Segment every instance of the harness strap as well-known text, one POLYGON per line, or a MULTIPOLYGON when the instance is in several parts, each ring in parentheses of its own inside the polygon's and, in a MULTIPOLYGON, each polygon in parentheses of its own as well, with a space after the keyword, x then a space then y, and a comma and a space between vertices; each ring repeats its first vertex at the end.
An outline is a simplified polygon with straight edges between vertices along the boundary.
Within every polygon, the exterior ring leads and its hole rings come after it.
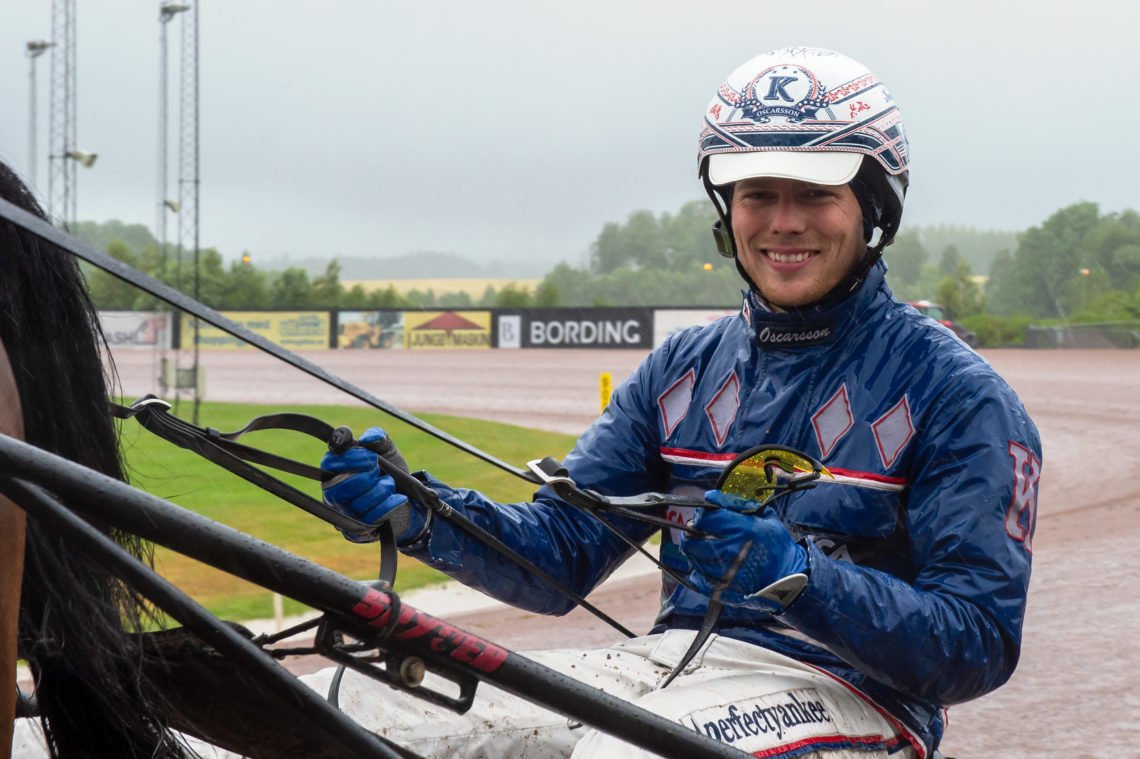
MULTIPOLYGON (((240 430, 224 434, 213 428, 198 427, 169 413, 170 404, 152 395, 147 395, 127 407, 110 403, 112 415, 121 419, 134 419, 149 431, 175 445, 193 452, 234 474, 343 531, 359 532, 374 528, 354 519, 259 469, 253 463, 320 482, 328 476, 318 468, 236 442, 240 437, 249 432, 267 430, 281 430, 299 432, 328 444, 335 428, 322 420, 302 414, 286 412, 257 417, 240 430)), ((386 522, 379 525, 380 558, 379 581, 390 589, 395 581, 398 557, 391 525, 386 522)))
MULTIPOLYGON (((170 405, 153 395, 147 395, 127 407, 111 403, 112 415, 122 419, 133 418, 150 431, 174 444, 191 451, 344 531, 360 532, 374 527, 353 519, 258 469, 250 461, 319 481, 327 476, 321 470, 281 456, 235 442, 247 432, 273 429, 301 432, 329 444, 337 430, 321 420, 301 414, 285 412, 258 417, 241 429, 230 433, 199 427, 168 413, 170 405)), ((377 463, 385 473, 393 476, 399 490, 537 577, 550 584, 567 597, 628 637, 635 637, 632 632, 563 583, 542 570, 529 560, 443 502, 433 490, 379 454, 377 463)), ((381 547, 380 582, 390 589, 395 581, 398 552, 390 521, 379 524, 381 547)), ((341 434, 338 441, 352 443, 350 432, 346 442, 341 434)))
MULTIPOLYGON (((264 451, 257 450, 235 442, 248 429, 230 433, 199 427, 168 413, 169 405, 149 394, 129 407, 111 404, 112 414, 121 419, 134 419, 151 432, 176 445, 193 452, 342 530, 360 530, 368 527, 251 465, 250 461, 318 481, 324 477, 319 469, 264 451)), ((277 429, 298 431, 327 442, 328 435, 321 435, 321 424, 331 433, 332 428, 319 420, 311 419, 314 424, 293 426, 290 419, 267 420, 263 418, 246 427, 253 429, 277 429)))

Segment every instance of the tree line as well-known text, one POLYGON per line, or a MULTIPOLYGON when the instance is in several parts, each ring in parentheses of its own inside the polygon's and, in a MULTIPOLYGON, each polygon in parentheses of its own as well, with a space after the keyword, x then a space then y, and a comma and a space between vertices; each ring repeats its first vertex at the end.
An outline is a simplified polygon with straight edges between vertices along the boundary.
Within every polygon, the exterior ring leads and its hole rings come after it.
MULTIPOLYGON (((557 264, 533 290, 513 283, 475 297, 465 293, 399 292, 393 287, 367 292, 359 286, 344 288, 339 262, 329 260, 323 273, 311 275, 301 267, 263 272, 246 255, 226 266, 216 248, 200 250, 195 291, 194 266, 187 253, 169 245, 164 253, 144 225, 80 223, 76 233, 121 260, 219 310, 441 307, 445 308, 555 306, 736 306, 743 286, 732 261, 717 255, 709 229, 717 218, 708 201, 687 202, 675 213, 632 212, 625 221, 605 224, 590 247, 590 257, 583 265, 557 264)), ((1131 210, 1103 213, 1095 203, 1082 202, 1058 210, 1040 225, 1021 232, 985 230, 957 226, 906 226, 885 253, 889 283, 901 300, 929 299, 940 303, 990 344, 1013 341, 1029 322, 1140 322, 1140 215, 1131 210)), ((152 298, 100 271, 90 271, 87 278, 99 308, 145 310, 156 307, 152 298)))
MULTIPOLYGON (((105 223, 80 222, 73 231, 77 236, 103 250, 111 256, 217 310, 318 310, 343 309, 511 307, 558 304, 541 285, 533 292, 512 282, 498 289, 490 286, 477 298, 463 292, 438 294, 429 289, 401 292, 392 285, 367 292, 360 284, 347 289, 341 281, 341 264, 335 259, 327 261, 323 273, 312 275, 300 265, 275 271, 258 268, 247 253, 227 266, 217 248, 200 249, 196 266, 193 254, 174 245, 160 246, 146 226, 113 220, 105 223)), ((95 304, 102 310, 153 310, 159 306, 159 300, 90 265, 81 263, 95 304)))
POLYGON ((923 243, 921 232, 900 234, 895 245, 887 249, 888 277, 898 296, 908 299, 923 297, 939 301, 978 334, 983 345, 1019 342, 1028 324, 1115 324, 1140 328, 1140 214, 1132 210, 1102 213, 1096 203, 1080 202, 1058 210, 1039 225, 1017 234, 1010 247, 996 251, 989 262, 989 277, 978 277, 958 248, 950 244, 934 256, 923 243))
MULTIPOLYGON (((1140 214, 1132 210, 1102 213, 1096 204, 1083 201, 1058 210, 1040 225, 1023 231, 981 230, 961 225, 905 226, 885 252, 888 281, 898 299, 907 301, 923 299, 938 302, 977 333, 984 344, 1005 344, 1022 341, 1028 323, 1140 323, 1140 214)), ((624 224, 608 223, 593 242, 589 264, 576 268, 562 263, 543 279, 566 305, 736 305, 741 284, 732 262, 717 256, 709 229, 717 217, 707 201, 692 201, 675 214, 654 215, 648 211, 633 212, 624 224)))
MULTIPOLYGON (((734 262, 717 254, 710 229, 718 217, 707 200, 687 202, 677 213, 656 215, 644 210, 633 212, 624 223, 607 223, 592 245, 589 263, 578 268, 561 263, 542 281, 558 294, 562 304, 575 306, 608 305, 703 305, 732 307, 739 303, 742 284, 734 262)), ((1017 245, 1018 233, 940 225, 907 228, 887 250, 888 278, 898 297, 906 300, 933 299, 965 316, 984 311, 985 296, 977 272, 985 273, 1001 253, 1017 245)))

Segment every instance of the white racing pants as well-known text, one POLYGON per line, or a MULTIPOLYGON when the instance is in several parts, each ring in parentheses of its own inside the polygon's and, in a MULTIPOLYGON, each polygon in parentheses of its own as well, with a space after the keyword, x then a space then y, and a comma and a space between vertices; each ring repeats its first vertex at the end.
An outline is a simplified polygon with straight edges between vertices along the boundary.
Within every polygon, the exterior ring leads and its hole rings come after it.
MULTIPOLYGON (((714 635, 675 681, 662 691, 658 687, 689 647, 695 633, 678 630, 629 640, 602 650, 549 650, 523 653, 528 658, 758 757, 824 757, 828 759, 886 757, 913 759, 925 756, 925 749, 909 731, 848 684, 816 668, 754 645, 714 635)), ((473 706, 464 716, 430 704, 355 673, 346 672, 339 691, 339 706, 360 724, 426 757, 462 757, 466 759, 543 759, 559 757, 625 759, 655 756, 483 683, 479 686, 473 706)), ((301 678, 320 692, 327 694, 334 670, 329 669, 301 678)), ((447 692, 448 683, 426 682, 447 692)))
MULTIPOLYGON (((629 640, 608 648, 593 650, 549 650, 523 653, 530 659, 755 756, 784 757, 923 759, 925 752, 917 738, 850 685, 822 671, 754 645, 714 635, 681 674, 662 691, 658 687, 686 651, 695 633, 678 630, 629 640)), ((473 759, 630 759, 654 756, 482 682, 471 709, 462 716, 363 676, 347 671, 339 689, 339 706, 358 723, 425 757, 473 759)), ((18 719, 13 758, 47 757, 38 723, 18 719)), ((319 692, 327 695, 335 670, 331 668, 300 678, 319 692)), ((191 739, 188 743, 206 759, 237 756, 191 739)), ((454 686, 429 675, 424 684, 452 693, 454 686)))

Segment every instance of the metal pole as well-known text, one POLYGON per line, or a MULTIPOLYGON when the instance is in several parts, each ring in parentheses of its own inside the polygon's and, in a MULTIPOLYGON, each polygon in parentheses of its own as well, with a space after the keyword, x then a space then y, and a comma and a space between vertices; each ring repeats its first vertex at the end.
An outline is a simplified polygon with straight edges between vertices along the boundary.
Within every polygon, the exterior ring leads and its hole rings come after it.
POLYGON ((167 211, 172 210, 168 193, 168 139, 169 135, 168 118, 168 24, 176 15, 189 9, 188 5, 164 1, 160 6, 159 22, 160 26, 158 145, 158 165, 155 233, 159 243, 161 273, 160 278, 165 278, 168 259, 167 220, 167 211))
MULTIPOLYGON (((194 4, 192 11, 193 23, 193 36, 192 40, 193 58, 193 183, 192 189, 194 213, 193 236, 194 262, 194 300, 201 302, 200 283, 200 246, 199 195, 200 191, 199 92, 199 71, 198 16, 201 0, 197 0, 194 4)), ((194 319, 194 354, 193 365, 194 387, 193 423, 198 424, 201 399, 199 351, 200 347, 199 332, 200 320, 194 319)))
POLYGON ((37 185, 37 139, 38 133, 37 122, 38 112, 37 95, 36 60, 55 43, 39 40, 26 42, 26 54, 29 59, 29 143, 28 166, 28 178, 32 188, 37 185))
MULTIPOLYGON (((180 91, 179 198, 178 231, 179 243, 177 271, 177 288, 182 291, 182 258, 188 250, 193 250, 195 295, 200 291, 199 265, 198 200, 199 143, 198 138, 198 42, 197 27, 199 3, 194 3, 182 20, 180 91)), ((193 362, 192 369, 194 396, 193 421, 197 423, 200 403, 199 368, 199 326, 196 319, 193 324, 193 362)))
MULTIPOLYGON (((71 153, 78 149, 77 130, 77 17, 75 1, 71 0, 67 20, 68 28, 66 38, 68 42, 66 49, 68 58, 67 67, 69 73, 68 84, 69 92, 70 116, 67 122, 68 128, 67 142, 71 153)), ((69 204, 67 211, 68 229, 72 229, 77 221, 77 192, 78 160, 64 160, 68 172, 69 204)))
POLYGON ((51 52, 50 123, 48 197, 48 212, 53 221, 67 226, 70 221, 75 164, 67 155, 75 149, 74 138, 75 103, 74 34, 74 0, 52 0, 52 37, 54 45, 51 52))
MULTIPOLYGON (((170 200, 168 181, 169 158, 168 153, 169 131, 168 116, 169 112, 168 25, 176 15, 189 9, 188 5, 167 1, 159 3, 159 97, 157 161, 156 218, 155 234, 159 247, 159 270, 157 276, 161 281, 169 281, 169 253, 167 213, 178 208, 177 204, 170 200)), ((167 359, 167 350, 164 344, 153 352, 152 376, 157 376, 161 364, 164 379, 159 382, 165 393, 173 390, 177 404, 177 359, 175 363, 174 381, 171 387, 165 385, 165 363, 167 359), (158 360, 161 353, 162 361, 158 360)), ((178 317, 177 312, 170 312, 171 321, 169 327, 173 329, 173 320, 178 317)), ((160 303, 159 310, 166 310, 160 303)))
POLYGON ((28 179, 33 188, 36 184, 36 118, 37 114, 35 61, 37 56, 32 52, 31 43, 28 43, 29 71, 29 121, 28 144, 28 179))
POLYGON ((32 43, 28 43, 29 71, 29 122, 28 145, 28 180, 33 188, 36 184, 36 135, 37 129, 36 120, 37 114, 36 89, 36 66, 35 62, 37 55, 32 52, 32 43))
POLYGON ((167 261, 166 234, 167 167, 168 128, 167 124, 168 108, 167 83, 168 76, 167 65, 167 23, 173 16, 166 13, 164 7, 160 9, 159 24, 160 31, 159 46, 159 102, 158 125, 158 160, 155 234, 159 242, 160 278, 164 276, 167 261))

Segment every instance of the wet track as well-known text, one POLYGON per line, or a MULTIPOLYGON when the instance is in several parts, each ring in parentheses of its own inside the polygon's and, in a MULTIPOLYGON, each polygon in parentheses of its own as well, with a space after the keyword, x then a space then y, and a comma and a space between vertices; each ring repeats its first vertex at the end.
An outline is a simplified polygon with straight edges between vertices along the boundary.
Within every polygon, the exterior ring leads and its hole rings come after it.
MULTIPOLYGON (((1140 667, 1133 634, 1140 616, 1140 351, 1006 351, 984 354, 1020 394, 1043 435, 1044 459, 1031 594, 1021 665, 1008 685, 987 697, 951 708, 944 752, 956 757, 1140 757, 1140 693, 1136 688, 1140 667)), ((616 384, 633 370, 644 354, 631 351, 331 351, 304 354, 308 359, 394 405, 415 412, 430 411, 492 419, 576 434, 589 424, 598 409, 598 372, 611 371, 616 384)), ((257 352, 203 352, 208 399, 286 405, 301 403, 346 403, 338 392, 257 352)), ((580 611, 556 620, 510 609, 467 613, 448 617, 455 624, 516 649, 558 646, 605 645, 615 634, 580 611)), ((646 630, 656 608, 656 581, 645 577, 617 581, 590 598, 635 631, 646 630)), ((157 358, 144 351, 116 355, 124 393, 129 396, 156 391, 157 358)))

